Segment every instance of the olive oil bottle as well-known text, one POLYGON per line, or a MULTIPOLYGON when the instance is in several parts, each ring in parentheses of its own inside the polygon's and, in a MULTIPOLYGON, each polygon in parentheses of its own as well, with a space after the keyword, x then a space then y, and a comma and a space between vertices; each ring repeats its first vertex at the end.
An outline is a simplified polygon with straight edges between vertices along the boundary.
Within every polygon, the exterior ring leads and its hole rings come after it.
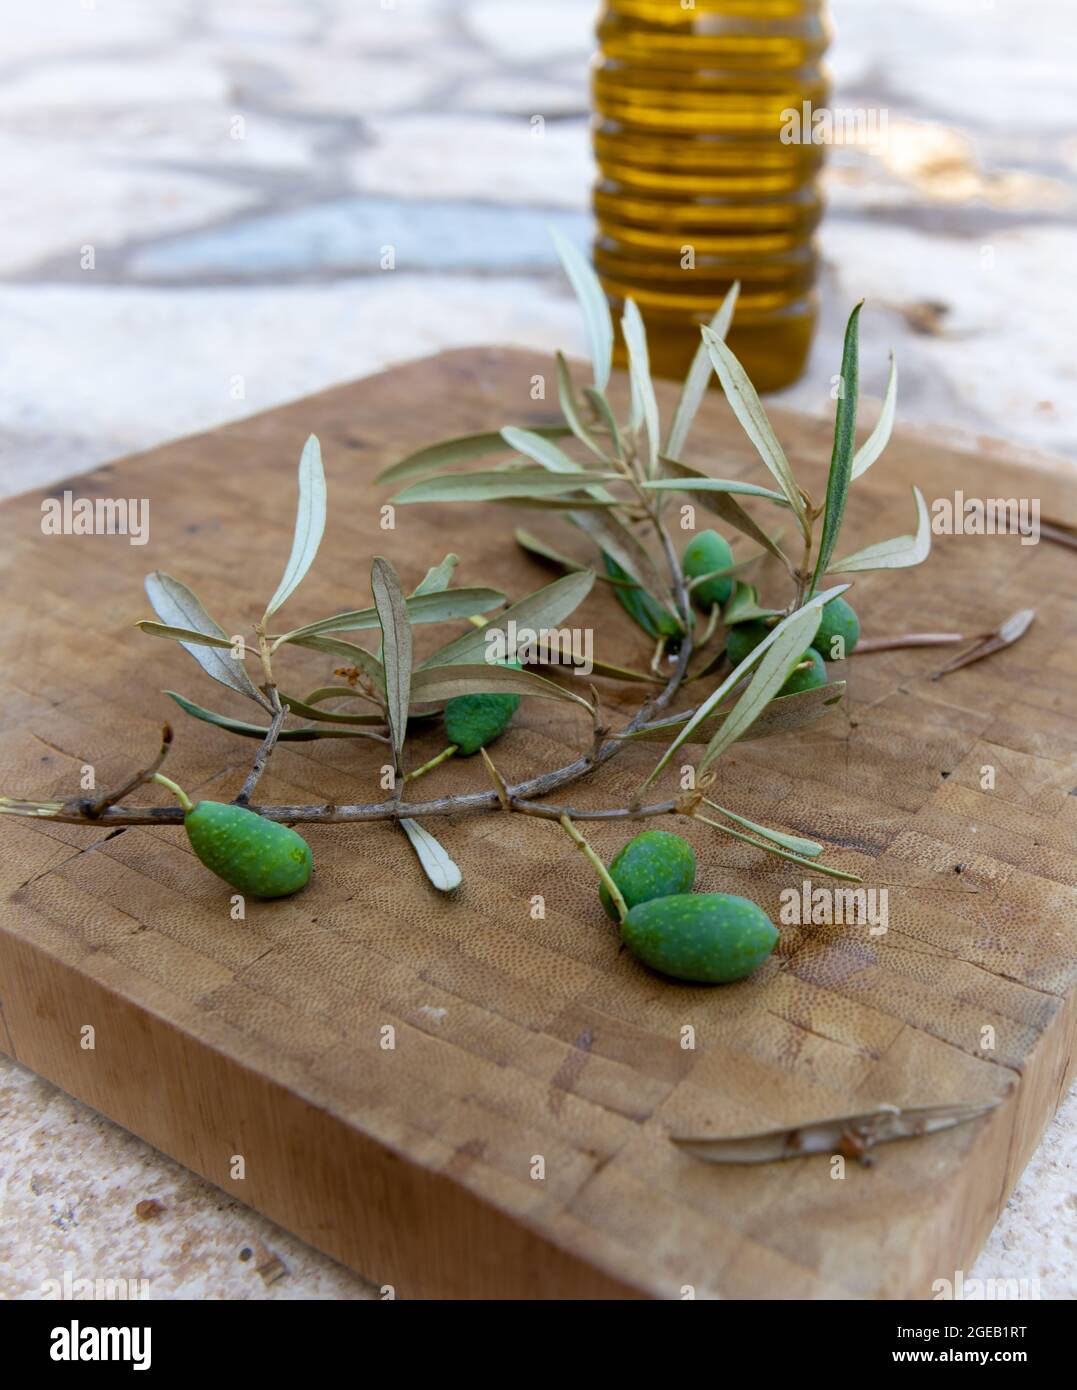
POLYGON ((593 74, 594 143, 598 172, 594 200, 597 228, 594 255, 596 269, 616 311, 630 295, 638 303, 648 331, 652 369, 663 376, 683 377, 699 342, 699 327, 710 319, 733 281, 741 280, 742 289, 729 342, 759 390, 774 390, 793 382, 803 369, 815 327, 817 255, 812 237, 821 215, 819 176, 823 148, 812 141, 811 111, 825 108, 829 87, 821 63, 829 38, 825 0, 606 0, 598 24, 600 51, 593 74))

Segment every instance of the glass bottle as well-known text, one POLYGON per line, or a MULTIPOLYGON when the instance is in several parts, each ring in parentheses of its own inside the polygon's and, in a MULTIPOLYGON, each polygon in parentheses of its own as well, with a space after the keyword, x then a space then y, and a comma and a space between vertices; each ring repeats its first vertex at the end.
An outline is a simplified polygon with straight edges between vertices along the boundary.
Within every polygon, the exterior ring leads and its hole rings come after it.
POLYGON ((795 380, 804 368, 817 317, 815 230, 823 210, 818 180, 824 150, 812 141, 811 111, 826 108, 829 86, 821 63, 829 38, 825 0, 606 0, 598 24, 600 51, 593 74, 594 143, 598 172, 593 201, 598 229, 593 253, 596 268, 618 317, 625 296, 635 298, 647 326, 652 368, 659 375, 682 378, 699 343, 699 326, 710 319, 734 279, 743 284, 729 343, 759 390, 777 390, 795 380))

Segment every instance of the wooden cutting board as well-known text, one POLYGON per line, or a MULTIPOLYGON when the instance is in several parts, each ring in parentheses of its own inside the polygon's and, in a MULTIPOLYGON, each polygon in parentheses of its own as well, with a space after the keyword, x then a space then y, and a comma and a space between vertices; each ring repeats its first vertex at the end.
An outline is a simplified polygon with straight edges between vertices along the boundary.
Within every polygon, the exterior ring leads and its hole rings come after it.
MULTIPOLYGON (((230 921, 227 895, 173 827, 102 829, 0 820, 0 1047, 158 1147, 400 1297, 465 1296, 929 1297, 933 1281, 968 1269, 1067 1086, 1074 1054, 1077 921, 1077 609, 1074 554, 1005 537, 941 537, 924 568, 860 578, 853 596, 869 635, 931 627, 981 632, 1022 606, 1039 614, 1018 646, 936 683, 937 651, 897 651, 850 660, 848 705, 803 734, 737 746, 721 765, 721 800, 749 817, 828 841, 827 860, 889 890, 889 930, 787 925, 775 955, 749 982, 714 989, 673 985, 619 951, 584 862, 555 825, 498 813, 432 825, 466 875, 452 899, 428 889, 401 831, 385 823, 308 828, 318 870, 307 892, 230 921), (880 1149, 875 1166, 835 1172, 826 1156, 740 1169, 709 1167, 672 1146, 669 1133, 733 1134, 873 1108, 1002 1098, 986 1120, 880 1149)), ((17 796, 71 795, 86 763, 104 788, 152 756, 163 717, 177 729, 168 771, 190 791, 225 799, 237 792, 255 745, 186 718, 159 692, 168 687, 243 717, 243 704, 207 681, 182 649, 138 633, 144 573, 159 567, 189 582, 230 633, 254 621, 277 582, 291 541, 296 460, 310 430, 321 436, 330 486, 331 516, 317 566, 286 610, 296 623, 368 602, 369 557, 386 553, 410 586, 450 548, 462 556, 457 583, 490 583, 517 597, 554 577, 513 545, 514 523, 558 535, 548 515, 501 508, 401 507, 394 530, 382 530, 377 470, 416 447, 454 434, 554 418, 529 392, 548 360, 491 348, 422 361, 69 480, 74 496, 150 499, 150 539, 42 536, 40 493, 0 506, 0 787, 17 796)), ((911 529, 914 480, 928 496, 1040 496, 1045 515, 1075 516, 1077 497, 1069 480, 901 437, 853 491, 847 520, 858 545, 911 529)), ((377 745, 337 742, 280 745, 258 792, 262 801, 378 800, 377 745)), ((510 780, 562 763, 590 741, 587 721, 548 702, 525 702, 495 759, 510 780)), ((749 894, 777 919, 781 889, 803 883, 803 872, 699 827, 700 887, 749 894)), ((697 425, 693 455, 724 475, 761 473, 722 399, 710 398, 697 425)), ((646 662, 648 644, 602 590, 573 621, 595 628, 597 656, 623 664, 646 662)), ((796 467, 821 496, 831 427, 786 413, 776 423, 796 467)), ((570 795, 583 806, 627 800, 649 756, 633 748, 570 795)), ((456 760, 429 776, 423 795, 485 785, 478 762, 456 760)), ((306 690, 328 677, 333 660, 296 652, 286 688, 306 690)), ((597 823, 588 832, 604 856, 626 840, 626 827, 597 823)), ((602 680, 603 701, 616 715, 621 688, 602 680)), ((437 731, 422 736, 416 755, 440 747, 437 731)))

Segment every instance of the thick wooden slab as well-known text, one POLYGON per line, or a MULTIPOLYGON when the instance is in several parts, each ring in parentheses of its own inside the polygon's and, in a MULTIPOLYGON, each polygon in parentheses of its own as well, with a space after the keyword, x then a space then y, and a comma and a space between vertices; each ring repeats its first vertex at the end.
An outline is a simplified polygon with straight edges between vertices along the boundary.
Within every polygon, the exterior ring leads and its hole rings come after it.
MULTIPOLYGON (((890 931, 786 926, 778 952, 750 982, 711 990, 664 983, 620 952, 581 860, 555 826, 501 814, 438 824, 467 881, 452 901, 424 887, 402 833, 388 825, 311 828, 317 876, 297 900, 252 906, 241 924, 175 828, 100 830, 17 821, 0 822, 0 1047, 399 1296, 683 1296, 928 1296, 932 1281, 969 1266, 1067 1084, 1074 1058, 1077 784, 1075 556, 1008 537, 943 537, 924 569, 859 579, 854 597, 868 633, 938 626, 982 631, 1022 605, 1039 609, 1031 634, 1015 649, 933 684, 937 653, 907 650, 851 660, 849 706, 803 736, 737 747, 722 765, 722 799, 749 816, 828 840, 830 860, 889 890, 890 931), (707 1167, 673 1148, 668 1132, 735 1132, 868 1109, 992 1098, 1004 1101, 984 1122, 884 1149, 872 1169, 850 1165, 839 1181, 824 1158, 739 1170, 707 1167), (998 769, 995 790, 981 790, 983 766, 998 769)), ((455 433, 551 418, 529 389, 548 361, 491 349, 427 360, 111 466, 69 483, 76 495, 150 499, 150 542, 41 535, 39 495, 0 506, 0 785, 14 795, 70 794, 88 762, 102 787, 119 781, 153 750, 163 716, 178 730, 169 771, 191 791, 227 797, 237 790, 254 746, 179 716, 163 687, 242 713, 180 650, 137 633, 143 573, 161 567, 189 581, 231 633, 249 625, 276 584, 290 543, 296 457, 309 430, 322 439, 333 507, 320 561, 288 610, 297 621, 366 602, 369 556, 385 552, 412 583, 450 548, 462 554, 459 582, 495 583, 517 596, 548 577, 511 542, 511 509, 400 508, 395 530, 382 530, 376 469, 415 447, 455 433)), ((900 438, 854 490, 848 515, 865 542, 910 529, 912 480, 932 496, 1040 496, 1045 513, 1074 516, 1074 487, 1061 479, 900 438)), ((279 747, 259 795, 292 802, 377 798, 378 748, 333 742, 279 747)), ((589 728, 545 702, 527 702, 496 758, 509 777, 559 764, 587 743, 589 728)), ((780 892, 804 875, 709 834, 695 834, 703 887, 750 894, 777 918, 780 892)), ((694 439, 729 474, 759 471, 721 399, 708 400, 694 439)), ((646 645, 603 592, 580 611, 607 660, 642 663, 646 645)), ((786 415, 779 423, 789 451, 820 495, 830 439, 827 425, 786 415)), ((632 750, 572 796, 585 805, 628 798, 647 756, 632 750)), ((438 770, 429 789, 482 785, 474 760, 438 770)), ((333 663, 299 652, 292 689, 319 684, 333 663)), ((596 824, 593 841, 607 855, 625 840, 625 828, 596 824)))

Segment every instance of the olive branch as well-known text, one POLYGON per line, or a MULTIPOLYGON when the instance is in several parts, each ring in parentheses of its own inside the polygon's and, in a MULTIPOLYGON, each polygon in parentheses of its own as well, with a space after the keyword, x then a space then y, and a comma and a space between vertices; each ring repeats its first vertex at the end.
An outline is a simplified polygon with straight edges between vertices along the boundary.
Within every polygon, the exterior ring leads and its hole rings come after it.
MULTIPOLYGON (((287 629, 277 616, 314 564, 326 522, 327 487, 319 442, 311 435, 299 458, 295 538, 279 584, 249 640, 227 634, 183 581, 157 571, 146 578, 146 593, 157 618, 136 624, 144 633, 180 643, 210 678, 259 707, 258 723, 214 711, 173 690, 165 692, 186 714, 260 745, 234 803, 272 822, 323 824, 394 820, 402 825, 433 885, 446 890, 460 882, 459 870, 421 822, 443 815, 498 811, 554 820, 583 848, 575 822, 683 815, 781 858, 842 878, 856 877, 817 862, 825 846, 751 821, 711 799, 717 761, 735 741, 796 731, 842 700, 846 683, 812 675, 822 662, 810 654, 826 609, 850 587, 846 581, 822 588, 828 577, 920 564, 931 547, 924 497, 915 487, 916 531, 834 559, 850 486, 880 457, 891 435, 898 378, 893 363, 882 411, 872 434, 856 448, 859 304, 846 331, 826 496, 818 505, 800 485, 745 371, 725 342, 740 292, 735 284, 702 336, 667 433, 663 438, 642 317, 630 299, 619 322, 629 362, 630 405, 620 421, 607 396, 615 334, 609 305, 589 263, 558 237, 558 251, 581 304, 590 342, 592 380, 579 391, 562 353, 554 359, 562 424, 531 429, 513 426, 430 445, 384 470, 381 483, 403 484, 392 505, 500 501, 552 513, 591 548, 590 558, 578 558, 521 528, 514 533, 519 546, 561 575, 513 603, 497 589, 452 584, 459 557, 449 553, 408 592, 388 559, 372 559, 370 604, 287 629), (542 698, 576 706, 590 724, 578 756, 510 785, 498 771, 484 743, 482 757, 490 788, 415 802, 404 793, 461 750, 458 742, 409 770, 409 730, 447 716, 454 701, 490 696, 542 698), (643 689, 643 701, 618 729, 606 723, 594 685, 588 698, 529 667, 567 662, 540 639, 571 616, 596 585, 603 585, 654 644, 649 665, 634 670, 595 660, 592 674, 643 689), (367 804, 253 805, 251 800, 277 743, 323 739, 370 740, 391 760, 392 795, 367 804), (718 477, 682 458, 701 401, 714 375, 775 486, 718 477), (588 809, 549 801, 633 744, 666 745, 628 804, 588 809), (751 543, 751 554, 734 563, 728 544, 713 531, 692 566, 680 555, 665 512, 672 492, 697 503, 751 543), (295 697, 279 684, 278 667, 293 646, 333 658, 336 681, 295 697), (705 745, 680 796, 650 801, 650 786, 686 744, 705 745), (742 574, 767 555, 781 562, 789 588, 785 602, 769 608, 742 574), (412 657, 415 625, 464 621, 468 626, 419 664, 412 657), (688 709, 673 709, 683 689, 714 677, 713 689, 688 709), (735 661, 727 656, 731 635, 750 632, 754 641, 735 661), (529 650, 504 654, 511 633, 533 633, 529 650), (748 507, 777 508, 780 525, 768 530, 748 507), (364 631, 381 639, 376 652, 353 638, 364 631), (790 526, 798 553, 791 556, 781 542, 790 526)), ((168 727, 159 758, 113 793, 51 802, 0 797, 0 813, 106 826, 180 823, 184 807, 131 807, 125 799, 146 781, 179 790, 158 771, 172 737, 168 727)))

